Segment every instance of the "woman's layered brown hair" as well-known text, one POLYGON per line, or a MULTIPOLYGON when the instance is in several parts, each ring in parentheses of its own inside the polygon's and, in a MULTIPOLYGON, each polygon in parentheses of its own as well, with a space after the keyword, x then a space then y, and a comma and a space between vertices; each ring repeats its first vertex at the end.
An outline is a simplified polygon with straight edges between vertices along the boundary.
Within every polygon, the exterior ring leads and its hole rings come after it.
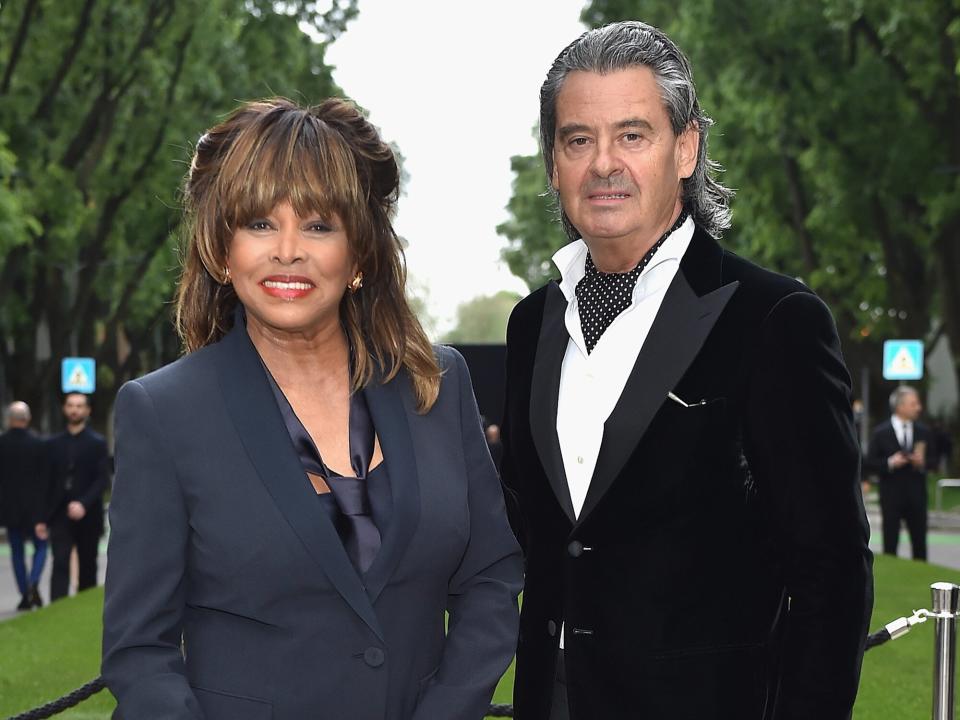
POLYGON ((233 232, 256 218, 269 214, 279 203, 289 202, 299 216, 337 214, 344 222, 351 250, 363 276, 363 288, 354 293, 346 292, 340 304, 340 319, 354 353, 352 386, 361 389, 379 373, 383 383, 391 379, 404 367, 410 376, 421 413, 428 411, 437 398, 441 372, 428 339, 405 297, 406 273, 402 245, 390 222, 399 193, 399 170, 393 151, 352 103, 332 98, 306 109, 282 97, 244 104, 199 139, 184 187, 185 225, 183 269, 177 293, 176 324, 187 353, 220 340, 232 326, 238 298, 226 277, 226 261, 233 232))

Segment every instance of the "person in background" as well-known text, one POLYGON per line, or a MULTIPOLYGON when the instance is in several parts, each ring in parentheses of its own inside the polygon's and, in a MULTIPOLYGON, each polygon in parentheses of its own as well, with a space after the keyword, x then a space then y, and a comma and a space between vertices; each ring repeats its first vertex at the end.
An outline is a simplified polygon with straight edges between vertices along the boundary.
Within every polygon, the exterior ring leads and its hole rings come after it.
POLYGON ((406 300, 402 246, 390 222, 399 193, 399 170, 394 153, 354 104, 335 98, 305 109, 283 98, 245 104, 199 139, 185 188, 188 232, 177 306, 178 326, 187 350, 185 358, 120 388, 116 405, 116 481, 110 509, 111 534, 105 595, 102 674, 125 719, 198 719, 481 720, 516 647, 522 561, 483 434, 466 362, 455 349, 432 347, 406 300))
POLYGON ((30 430, 31 412, 27 403, 18 401, 10 404, 6 410, 6 431, 0 437, 0 525, 5 526, 17 585, 22 597, 17 610, 27 610, 44 605, 38 587, 47 554, 47 529, 44 516, 48 475, 46 470, 44 441, 30 430), (25 544, 28 540, 32 544, 33 552, 29 573, 25 559, 25 544))
POLYGON ((873 429, 868 453, 863 464, 879 478, 878 489, 882 520, 883 553, 896 556, 901 526, 904 522, 909 533, 913 559, 927 560, 928 493, 926 480, 929 458, 933 453, 931 432, 919 419, 923 408, 916 389, 902 384, 892 392, 889 399, 891 416, 873 429))
POLYGON ((76 548, 79 569, 77 590, 82 591, 97 586, 99 541, 104 532, 103 496, 109 485, 108 453, 105 438, 87 425, 92 411, 88 395, 73 391, 64 397, 63 412, 66 423, 66 429, 50 439, 47 447, 50 477, 46 514, 53 560, 50 591, 51 602, 69 594, 71 553, 76 548))

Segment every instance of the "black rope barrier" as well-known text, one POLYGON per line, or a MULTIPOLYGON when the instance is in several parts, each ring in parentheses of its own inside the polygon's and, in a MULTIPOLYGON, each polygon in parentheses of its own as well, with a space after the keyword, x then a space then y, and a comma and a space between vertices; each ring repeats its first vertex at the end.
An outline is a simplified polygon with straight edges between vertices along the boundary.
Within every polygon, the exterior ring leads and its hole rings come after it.
MULTIPOLYGON (((101 677, 98 677, 79 688, 56 700, 39 707, 11 717, 7 720, 40 720, 54 716, 78 704, 104 689, 105 685, 101 677)), ((881 645, 893 639, 893 635, 885 628, 868 636, 866 640, 865 651, 881 645)), ((491 704, 485 717, 504 718, 514 718, 513 706, 509 704, 491 704)))
POLYGON ((75 690, 54 701, 9 718, 9 720, 40 720, 54 716, 78 704, 104 689, 106 685, 100 676, 75 690))

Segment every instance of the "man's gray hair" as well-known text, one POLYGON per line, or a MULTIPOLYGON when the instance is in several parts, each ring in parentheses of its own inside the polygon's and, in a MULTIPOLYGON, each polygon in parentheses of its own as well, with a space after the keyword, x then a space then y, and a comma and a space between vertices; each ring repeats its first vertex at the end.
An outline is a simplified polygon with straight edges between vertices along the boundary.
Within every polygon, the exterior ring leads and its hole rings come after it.
POLYGON ((31 412, 27 403, 20 401, 14 401, 6 408, 5 417, 7 423, 13 422, 22 423, 29 423, 31 419, 31 412))
POLYGON ((919 397, 917 390, 911 386, 905 385, 901 385, 894 389, 894 390, 889 397, 889 404, 891 413, 895 413, 900 404, 907 395, 915 395, 919 397))
MULTIPOLYGON (((713 179, 712 174, 722 170, 719 164, 709 159, 707 152, 708 131, 713 122, 702 110, 697 99, 690 63, 680 49, 659 29, 638 21, 623 21, 587 31, 562 51, 551 66, 540 92, 540 123, 541 145, 549 184, 554 170, 553 156, 557 118, 556 100, 569 72, 582 71, 604 74, 640 66, 648 67, 653 71, 675 135, 679 135, 691 122, 696 125, 699 136, 699 150, 696 165, 691 176, 682 180, 683 202, 699 227, 718 238, 730 225, 729 201, 735 193, 713 179)), ((561 205, 561 218, 565 231, 572 240, 581 236, 572 225, 561 205)))

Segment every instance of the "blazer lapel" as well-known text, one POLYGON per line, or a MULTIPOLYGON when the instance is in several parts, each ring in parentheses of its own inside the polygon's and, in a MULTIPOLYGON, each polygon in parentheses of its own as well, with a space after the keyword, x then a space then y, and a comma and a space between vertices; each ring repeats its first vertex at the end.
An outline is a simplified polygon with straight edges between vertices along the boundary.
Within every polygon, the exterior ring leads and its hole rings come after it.
POLYGON ((419 522, 420 506, 418 471, 408 419, 408 415, 415 412, 412 397, 403 392, 403 374, 382 385, 378 379, 370 383, 364 391, 387 467, 393 504, 390 520, 382 539, 381 548, 364 577, 367 591, 371 602, 375 602, 402 558, 419 522), (410 408, 405 405, 405 398, 410 402, 410 408))
POLYGON ((531 384, 529 416, 532 438, 549 483, 558 501, 573 524, 576 520, 563 463, 557 432, 557 411, 562 364, 568 341, 568 335, 565 324, 567 301, 556 282, 551 282, 547 289, 531 384))
POLYGON ((243 319, 238 315, 232 331, 218 344, 216 356, 221 386, 226 405, 250 459, 271 497, 305 547, 337 590, 380 639, 385 640, 378 620, 358 574, 350 562, 339 536, 329 519, 318 508, 314 491, 306 477, 287 432, 258 355, 246 331, 243 319))
POLYGON ((734 281, 700 297, 692 290, 681 267, 668 289, 618 402, 605 424, 603 438, 595 469, 578 522, 582 522, 596 506, 620 472, 668 395, 689 367, 739 283, 734 281))

